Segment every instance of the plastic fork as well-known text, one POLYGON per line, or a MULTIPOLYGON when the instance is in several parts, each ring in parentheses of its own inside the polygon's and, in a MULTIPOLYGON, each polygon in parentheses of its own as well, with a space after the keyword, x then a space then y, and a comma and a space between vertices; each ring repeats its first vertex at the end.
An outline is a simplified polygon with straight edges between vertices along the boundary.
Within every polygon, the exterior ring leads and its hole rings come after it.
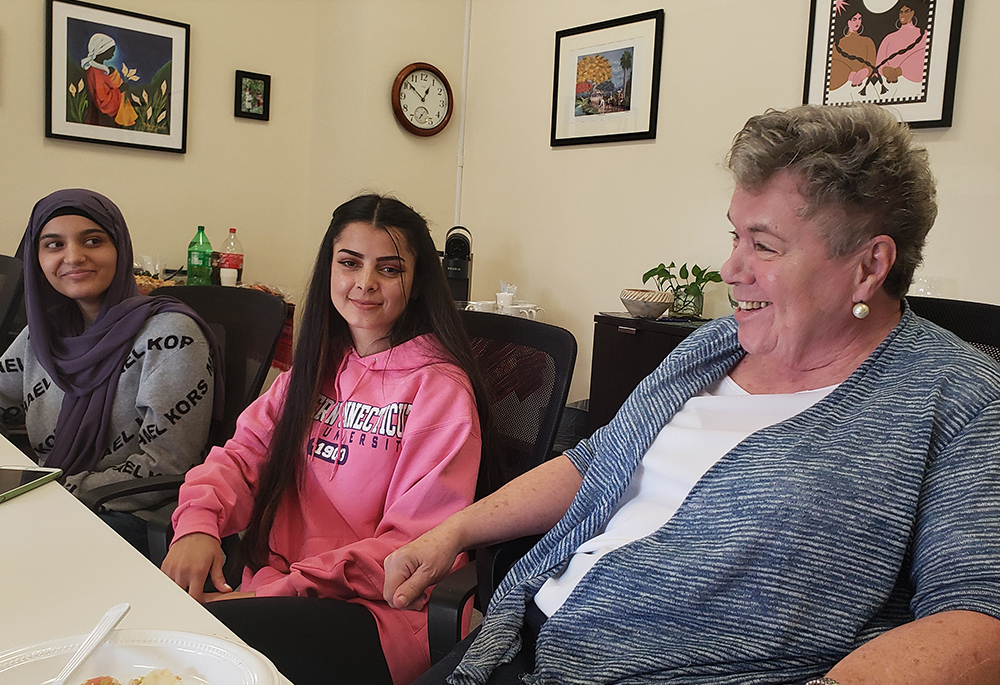
POLYGON ((51 685, 65 685, 65 682, 73 673, 106 639, 109 634, 121 621, 130 610, 130 603, 121 603, 109 609, 80 646, 76 652, 51 685))

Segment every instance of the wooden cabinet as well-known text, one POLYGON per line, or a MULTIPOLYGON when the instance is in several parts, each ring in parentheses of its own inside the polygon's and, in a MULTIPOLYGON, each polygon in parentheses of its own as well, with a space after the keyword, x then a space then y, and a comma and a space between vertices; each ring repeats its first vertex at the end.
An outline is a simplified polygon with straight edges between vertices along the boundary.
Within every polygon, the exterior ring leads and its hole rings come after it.
POLYGON ((640 381, 657 367, 667 354, 703 322, 673 322, 634 318, 626 313, 600 313, 594 316, 595 323, 589 405, 588 428, 591 432, 608 423, 640 381))

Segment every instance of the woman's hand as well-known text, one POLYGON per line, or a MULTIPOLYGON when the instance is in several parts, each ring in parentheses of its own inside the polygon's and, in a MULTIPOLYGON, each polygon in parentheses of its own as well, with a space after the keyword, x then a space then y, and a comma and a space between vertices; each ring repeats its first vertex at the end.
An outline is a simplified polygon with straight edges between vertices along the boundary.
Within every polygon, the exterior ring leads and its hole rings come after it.
POLYGON ((450 517, 438 526, 387 556, 384 563, 385 577, 383 597, 389 605, 399 609, 422 609, 427 600, 426 589, 443 578, 452 567, 458 554, 464 550, 535 534, 544 534, 564 515, 580 487, 583 477, 567 456, 562 455, 547 461, 508 483, 494 493, 450 517))
POLYGON ((421 610, 427 601, 426 589, 444 578, 452 568, 458 555, 463 550, 455 536, 451 535, 446 524, 442 524, 387 556, 384 562, 385 578, 383 597, 389 605, 399 609, 421 610))
POLYGON ((199 602, 204 601, 204 589, 206 578, 211 577, 214 586, 220 593, 231 593, 232 589, 226 582, 223 572, 224 557, 220 541, 213 536, 202 533, 192 533, 182 537, 171 546, 160 569, 199 602))
POLYGON ((850 74, 849 79, 853 86, 860 86, 868 77, 871 71, 868 67, 862 67, 862 68, 850 74))

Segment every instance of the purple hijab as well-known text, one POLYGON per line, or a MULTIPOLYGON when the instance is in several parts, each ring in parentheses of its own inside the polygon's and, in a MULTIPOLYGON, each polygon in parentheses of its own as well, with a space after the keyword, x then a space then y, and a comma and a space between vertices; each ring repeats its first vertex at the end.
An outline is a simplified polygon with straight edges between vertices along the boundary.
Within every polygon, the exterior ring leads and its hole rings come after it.
POLYGON ((140 294, 133 275, 133 250, 127 226, 118 207, 105 196, 85 189, 68 189, 54 192, 35 204, 21 244, 25 270, 24 287, 30 346, 39 362, 65 394, 54 432, 54 444, 46 459, 46 466, 61 468, 66 476, 93 469, 106 449, 108 424, 117 388, 117 381, 135 338, 150 317, 160 313, 175 312, 186 314, 197 322, 211 345, 215 385, 213 414, 217 421, 221 419, 224 393, 222 356, 218 345, 208 326, 188 307, 176 299, 165 297, 147 297, 140 294), (76 303, 53 288, 42 271, 38 259, 38 239, 42 229, 52 217, 67 214, 80 215, 93 221, 108 233, 117 250, 116 272, 98 316, 90 328, 85 328, 84 319, 76 303))

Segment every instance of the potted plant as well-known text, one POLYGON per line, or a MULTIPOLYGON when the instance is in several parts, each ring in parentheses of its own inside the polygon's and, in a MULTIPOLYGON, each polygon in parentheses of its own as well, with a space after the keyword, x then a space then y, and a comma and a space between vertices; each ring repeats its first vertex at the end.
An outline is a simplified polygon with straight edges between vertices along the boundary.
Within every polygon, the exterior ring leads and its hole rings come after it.
POLYGON ((686 262, 678 269, 673 261, 670 265, 661 264, 643 274, 643 283, 653 280, 658 290, 673 292, 673 301, 670 312, 673 317, 700 317, 704 307, 704 288, 709 283, 720 283, 722 279, 719 271, 701 267, 695 263, 689 270, 686 262))

